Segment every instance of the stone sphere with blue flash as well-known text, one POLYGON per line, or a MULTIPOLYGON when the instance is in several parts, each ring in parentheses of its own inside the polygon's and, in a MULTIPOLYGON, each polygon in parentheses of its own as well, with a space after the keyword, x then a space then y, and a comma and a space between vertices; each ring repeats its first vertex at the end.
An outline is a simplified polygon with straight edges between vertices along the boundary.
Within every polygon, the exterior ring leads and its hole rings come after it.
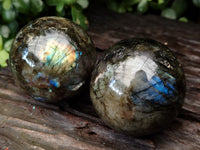
POLYGON ((13 43, 12 48, 10 54, 10 64, 16 83, 21 87, 31 96, 35 99, 41 101, 53 103, 63 100, 67 100, 78 93, 81 89, 85 82, 89 77, 94 65, 95 56, 95 49, 92 42, 89 37, 83 29, 69 20, 64 18, 58 17, 44 17, 35 20, 31 22, 19 31, 13 43))
POLYGON ((162 44, 153 40, 147 39, 133 38, 118 42, 109 49, 105 55, 105 57, 99 61, 98 65, 93 72, 91 82, 91 99, 96 110, 99 115, 108 126, 117 130, 136 136, 148 135, 156 132, 169 125, 176 116, 183 103, 185 92, 185 80, 183 71, 181 66, 174 54, 171 50, 162 44))

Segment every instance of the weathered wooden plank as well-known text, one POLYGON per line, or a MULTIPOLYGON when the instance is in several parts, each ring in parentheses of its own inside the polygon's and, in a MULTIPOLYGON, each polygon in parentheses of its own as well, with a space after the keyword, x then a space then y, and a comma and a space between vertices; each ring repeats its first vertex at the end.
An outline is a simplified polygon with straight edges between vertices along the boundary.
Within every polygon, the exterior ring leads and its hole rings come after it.
POLYGON ((46 149, 51 150, 55 149, 64 150, 68 149, 73 150, 79 150, 84 149, 93 150, 114 149, 112 150, 137 149, 200 149, 200 35, 200 25, 188 24, 169 20, 156 16, 148 15, 143 17, 130 14, 117 14, 101 8, 91 8, 88 13, 90 24, 89 34, 92 38, 97 48, 106 49, 119 40, 131 37, 144 37, 154 39, 166 44, 177 54, 178 58, 183 65, 186 75, 187 89, 185 101, 182 111, 175 121, 165 130, 150 136, 137 138, 125 135, 106 127, 96 114, 89 100, 89 95, 87 91, 79 97, 75 98, 76 102, 72 102, 64 104, 60 108, 59 106, 42 103, 33 100, 18 87, 14 83, 12 75, 8 68, 0 71, 0 149, 19 150, 35 149, 42 150, 46 149))

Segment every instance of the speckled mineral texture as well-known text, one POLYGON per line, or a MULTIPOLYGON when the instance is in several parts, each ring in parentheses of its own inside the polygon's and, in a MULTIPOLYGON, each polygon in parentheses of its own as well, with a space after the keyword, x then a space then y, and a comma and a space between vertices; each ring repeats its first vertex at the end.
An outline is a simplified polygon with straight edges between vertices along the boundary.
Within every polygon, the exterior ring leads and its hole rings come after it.
POLYGON ((63 99, 67 99, 76 94, 85 82, 85 80, 89 77, 93 67, 93 60, 95 60, 95 52, 92 41, 90 39, 83 29, 69 20, 63 18, 57 17, 45 17, 37 19, 31 22, 21 30, 17 35, 13 43, 12 49, 10 55, 10 66, 17 84, 27 91, 34 99, 43 101, 48 102, 55 102, 63 99))
POLYGON ((185 91, 185 80, 183 71, 181 66, 174 55, 172 51, 160 43, 149 39, 138 39, 134 38, 121 41, 110 48, 103 59, 99 61, 98 65, 93 73, 91 83, 91 99, 96 110, 99 115, 107 125, 115 129, 132 135, 139 136, 151 134, 167 126, 176 116, 183 103, 185 91))

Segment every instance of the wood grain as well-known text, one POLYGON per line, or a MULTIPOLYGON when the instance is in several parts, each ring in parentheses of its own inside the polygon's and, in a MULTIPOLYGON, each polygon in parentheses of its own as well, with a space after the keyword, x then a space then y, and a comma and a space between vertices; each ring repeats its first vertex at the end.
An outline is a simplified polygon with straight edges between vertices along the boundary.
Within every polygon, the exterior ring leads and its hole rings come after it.
POLYGON ((88 89, 68 103, 64 103, 56 105, 41 103, 32 99, 19 88, 15 84, 10 70, 6 68, 0 71, 0 149, 5 150, 30 150, 34 149, 39 150, 112 150, 135 150, 140 149, 145 150, 154 149, 175 150, 179 149, 184 150, 196 150, 200 149, 200 26, 195 24, 185 23, 164 19, 160 17, 151 15, 142 16, 130 14, 119 14, 111 12, 103 8, 91 8, 87 13, 90 23, 90 27, 88 32, 94 42, 95 46, 101 49, 106 49, 119 40, 132 37, 142 37, 155 39, 165 44, 175 52, 179 60, 183 65, 186 77, 187 88, 184 106, 176 120, 166 129, 156 134, 150 136, 137 138, 125 135, 106 127, 96 114, 89 99, 89 91, 88 89))

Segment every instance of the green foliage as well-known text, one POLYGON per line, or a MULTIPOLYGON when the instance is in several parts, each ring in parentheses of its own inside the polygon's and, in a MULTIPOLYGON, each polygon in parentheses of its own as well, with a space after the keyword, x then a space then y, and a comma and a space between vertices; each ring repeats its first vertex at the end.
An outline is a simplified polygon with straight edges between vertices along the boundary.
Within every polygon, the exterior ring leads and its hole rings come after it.
POLYGON ((4 0, 2 6, 3 4, 3 8, 6 10, 10 9, 11 5, 11 0, 4 0))
POLYGON ((193 4, 197 7, 200 7, 200 0, 193 0, 193 4))
POLYGON ((177 17, 180 17, 185 11, 187 7, 187 0, 175 0, 173 3, 171 8, 175 11, 177 17))
POLYGON ((75 22, 81 26, 85 29, 87 29, 87 25, 88 23, 87 18, 83 15, 81 6, 79 5, 73 5, 71 9, 71 12, 74 23, 75 22))
POLYGON ((108 8, 114 11, 121 13, 129 12, 133 12, 141 14, 144 14, 148 12, 152 12, 158 14, 159 14, 164 17, 170 19, 176 19, 184 22, 188 22, 188 19, 184 16, 182 16, 186 13, 189 6, 193 6, 200 7, 200 0, 193 0, 192 2, 187 0, 103 0, 106 4, 108 8))
POLYGON ((24 14, 29 13, 29 8, 30 0, 12 0, 12 4, 13 6, 17 11, 18 12, 23 13, 24 14))
POLYGON ((9 38, 10 30, 8 26, 6 25, 1 25, 0 28, 0 35, 5 39, 9 38))
POLYGON ((77 4, 79 4, 83 9, 87 8, 89 4, 88 0, 77 0, 77 4))
POLYGON ((2 19, 7 23, 11 22, 15 20, 16 14, 14 10, 12 9, 7 9, 9 10, 4 10, 2 13, 2 19))
POLYGON ((3 39, 1 35, 0 36, 0 51, 2 49, 3 45, 3 39))
POLYGON ((7 40, 4 44, 3 49, 9 53, 10 51, 11 46, 13 41, 13 39, 11 39, 7 40))
POLYGON ((137 11, 142 14, 146 12, 147 12, 148 8, 148 0, 142 0, 138 3, 137 7, 137 11))
POLYGON ((162 9, 161 16, 162 16, 169 19, 176 19, 177 17, 175 10, 171 8, 167 8, 163 10, 162 9))
POLYGON ((8 52, 4 50, 0 50, 0 66, 2 67, 6 67, 7 65, 7 61, 9 57, 9 53, 8 52))
POLYGON ((4 49, 3 44, 3 39, 1 35, 0 36, 0 67, 3 66, 1 67, 6 67, 7 66, 7 62, 6 61, 8 60, 9 56, 9 52, 4 49))
POLYGON ((188 19, 186 17, 182 17, 178 19, 180 20, 178 21, 184 22, 188 22, 188 19))
POLYGON ((41 0, 30 0, 30 5, 29 6, 30 12, 34 14, 35 15, 40 14, 38 13, 42 12, 44 5, 43 1, 41 0))
POLYGON ((142 0, 123 0, 119 2, 116 0, 104 0, 108 8, 112 10, 117 12, 122 13, 129 11, 129 12, 134 10, 131 8, 142 0))

